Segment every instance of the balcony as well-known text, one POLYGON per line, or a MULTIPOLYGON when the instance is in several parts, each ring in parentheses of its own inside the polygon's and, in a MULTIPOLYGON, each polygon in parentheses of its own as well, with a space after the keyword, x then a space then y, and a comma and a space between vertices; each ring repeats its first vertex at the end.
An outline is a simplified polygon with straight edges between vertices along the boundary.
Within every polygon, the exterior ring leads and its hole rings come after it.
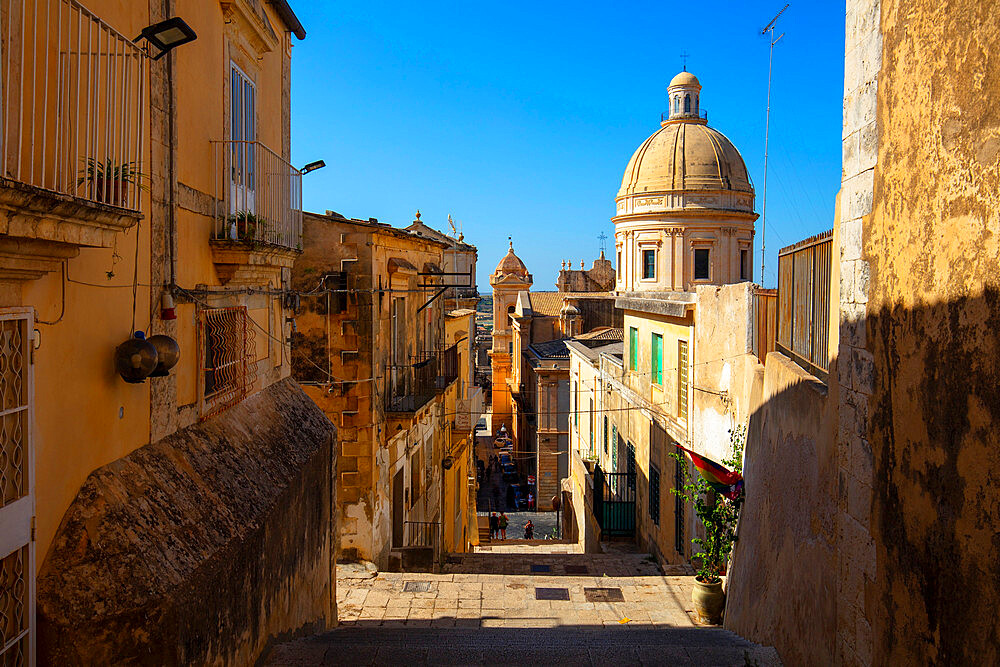
POLYGON ((436 396, 438 382, 437 357, 433 355, 418 357, 409 365, 390 365, 386 367, 385 411, 392 413, 416 413, 436 396))
POLYGON ((141 191, 146 187, 147 175, 143 173, 143 152, 147 97, 147 56, 137 45, 73 0, 0 0, 0 32, 4 37, 0 68, 0 207, 7 215, 0 215, 0 278, 33 279, 58 268, 62 260, 76 255, 81 247, 111 247, 116 234, 135 225, 140 218, 141 191))
POLYGON ((226 140, 213 142, 216 214, 211 237, 213 256, 223 284, 254 284, 266 281, 266 272, 290 267, 301 250, 302 228, 302 173, 279 155, 257 141, 226 140))
MULTIPOLYGON (((675 119, 683 118, 692 119, 699 119, 707 121, 708 119, 708 111, 703 108, 694 111, 678 112, 673 115, 675 119)), ((665 111, 661 113, 661 123, 664 123, 671 119, 671 111, 665 111)))

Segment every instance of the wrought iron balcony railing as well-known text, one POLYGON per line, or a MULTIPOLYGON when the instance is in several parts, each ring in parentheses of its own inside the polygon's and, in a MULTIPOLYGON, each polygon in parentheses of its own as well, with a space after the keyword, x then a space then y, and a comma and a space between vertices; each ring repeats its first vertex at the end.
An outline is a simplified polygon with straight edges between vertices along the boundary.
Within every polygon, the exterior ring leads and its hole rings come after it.
POLYGON ((437 390, 437 359, 434 354, 425 358, 417 357, 412 364, 404 365, 390 365, 386 367, 385 410, 389 412, 416 412, 434 398, 437 390))
POLYGON ((0 33, 3 41, 0 56, 0 175, 11 180, 95 202, 136 211, 140 208, 140 189, 144 187, 143 156, 148 57, 137 45, 74 0, 0 0, 0 33))
POLYGON ((302 225, 302 173, 279 155, 257 141, 213 141, 215 166, 217 217, 213 232, 213 239, 301 249, 302 225))

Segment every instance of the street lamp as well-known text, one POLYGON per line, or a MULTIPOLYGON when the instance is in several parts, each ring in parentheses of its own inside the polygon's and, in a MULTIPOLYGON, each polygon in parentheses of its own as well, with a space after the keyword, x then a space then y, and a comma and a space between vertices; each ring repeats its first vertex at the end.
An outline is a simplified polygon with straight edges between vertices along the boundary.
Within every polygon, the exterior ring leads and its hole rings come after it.
POLYGON ((306 165, 300 170, 303 175, 307 174, 318 169, 320 169, 326 166, 325 161, 321 160, 317 160, 306 165))
POLYGON ((142 29, 141 34, 132 41, 137 42, 141 39, 145 39, 160 51, 153 59, 158 60, 176 47, 193 41, 197 39, 196 33, 179 17, 173 17, 142 29))

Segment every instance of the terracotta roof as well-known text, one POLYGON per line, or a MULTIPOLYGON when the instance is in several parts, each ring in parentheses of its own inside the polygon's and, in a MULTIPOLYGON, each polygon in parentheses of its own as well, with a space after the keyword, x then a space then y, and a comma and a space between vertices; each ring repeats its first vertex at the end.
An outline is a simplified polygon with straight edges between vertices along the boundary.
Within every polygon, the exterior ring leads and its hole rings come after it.
POLYGON ((532 352, 539 358, 546 359, 569 359, 569 351, 566 345, 566 340, 554 340, 531 345, 528 349, 532 352))
POLYGON ((624 341, 624 330, 619 328, 600 327, 589 332, 575 337, 580 340, 624 341))
POLYGON ((561 310, 565 299, 581 300, 599 298, 614 298, 613 294, 609 292, 572 292, 540 291, 538 292, 528 292, 531 308, 536 316, 548 316, 557 317, 561 314, 561 310))

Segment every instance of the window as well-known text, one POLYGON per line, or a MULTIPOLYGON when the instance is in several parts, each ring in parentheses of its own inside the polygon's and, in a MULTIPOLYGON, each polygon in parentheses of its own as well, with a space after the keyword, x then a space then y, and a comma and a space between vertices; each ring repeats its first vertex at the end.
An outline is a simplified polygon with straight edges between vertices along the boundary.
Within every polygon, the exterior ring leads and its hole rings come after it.
POLYGON ((679 96, 675 98, 674 103, 674 111, 675 113, 679 113, 680 109, 680 98, 679 96))
MULTIPOLYGON (((685 556, 684 527, 684 499, 680 496, 675 496, 675 549, 680 556, 685 556)), ((675 473, 674 488, 679 490, 683 488, 684 480, 684 468, 683 459, 675 461, 675 473)), ((678 448, 677 453, 683 457, 683 453, 678 448)))
POLYGON ((659 385, 663 384, 662 372, 663 368, 662 363, 663 338, 661 334, 652 333, 651 346, 651 375, 653 383, 659 385))
POLYGON ((678 342, 678 409, 677 414, 680 419, 686 420, 688 415, 688 342, 682 340, 678 342))
POLYGON ((749 250, 744 249, 740 251, 740 276, 741 280, 750 280, 750 275, 749 250))
POLYGON ((643 279, 648 280, 655 279, 656 275, 655 266, 656 254, 656 250, 642 250, 642 256, 643 260, 642 277, 643 279))
POLYGON ((635 448, 633 444, 629 442, 626 448, 626 471, 629 475, 628 482, 630 488, 634 489, 636 484, 636 478, 637 470, 636 463, 635 448))
POLYGON ((589 414, 588 418, 589 426, 589 437, 588 448, 592 457, 595 453, 594 440, 594 403, 593 399, 589 399, 589 414))
POLYGON ((249 392, 251 384, 250 368, 255 348, 246 307, 204 309, 200 313, 200 323, 203 355, 204 408, 203 419, 240 402, 249 392))
POLYGON ((684 96, 684 113, 691 113, 691 99, 689 94, 684 96))
POLYGON ((700 248, 694 250, 694 280, 710 280, 710 249, 700 248))
POLYGON ((578 381, 574 380, 573 385, 573 399, 574 421, 574 427, 577 432, 579 432, 579 394, 578 381))
POLYGON ((603 418, 603 450, 606 457, 609 452, 609 422, 606 414, 603 418))
POLYGON ((622 257, 620 249, 617 253, 616 276, 620 277, 622 257))
POLYGON ((230 207, 232 213, 244 211, 252 212, 256 210, 254 192, 256 188, 255 177, 255 146, 252 142, 256 142, 256 91, 253 83, 234 63, 231 67, 230 111, 231 167, 232 194, 230 207))
POLYGON ((659 526, 660 516, 660 473, 656 465, 650 464, 649 491, 649 514, 651 519, 655 525, 659 526))
POLYGON ((617 426, 612 424, 612 443, 611 466, 612 472, 617 471, 618 453, 618 439, 617 426))
POLYGON ((410 497, 410 508, 414 506, 420 494, 420 468, 419 453, 414 453, 410 458, 410 486, 411 490, 410 497))
POLYGON ((637 370, 638 364, 638 329, 634 327, 630 327, 629 332, 629 370, 633 371, 637 370))
POLYGON ((508 353, 509 355, 513 355, 513 342, 508 342, 508 353))

